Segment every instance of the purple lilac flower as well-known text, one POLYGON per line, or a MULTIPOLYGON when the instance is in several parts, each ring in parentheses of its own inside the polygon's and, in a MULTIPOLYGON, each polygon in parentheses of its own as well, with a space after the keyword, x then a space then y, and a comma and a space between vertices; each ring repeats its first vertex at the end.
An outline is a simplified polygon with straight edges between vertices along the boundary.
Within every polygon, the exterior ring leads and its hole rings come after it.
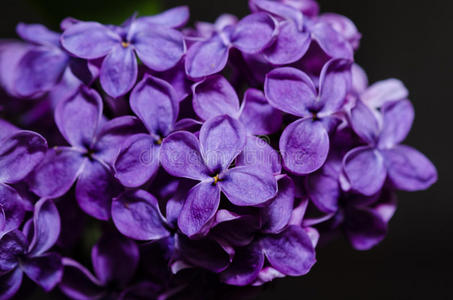
POLYGON ((176 65, 184 53, 185 47, 182 34, 173 28, 182 26, 187 19, 186 7, 168 11, 156 16, 135 19, 134 17, 120 27, 114 26, 106 26, 96 22, 79 22, 67 28, 61 37, 62 46, 70 53, 77 57, 90 60, 104 57, 100 72, 100 82, 106 93, 115 98, 123 95, 132 89, 136 81, 138 72, 138 64, 135 55, 151 70, 160 71, 168 70, 176 65))
POLYGON ((432 185, 437 179, 437 173, 435 168, 432 164, 423 154, 408 146, 398 144, 406 138, 412 125, 414 117, 414 111, 409 99, 384 103, 381 109, 382 117, 382 123, 378 120, 370 109, 359 100, 350 115, 351 126, 355 132, 367 145, 355 148, 348 152, 343 160, 344 178, 343 185, 345 189, 350 189, 368 196, 375 194, 381 189, 387 178, 395 188, 410 191, 423 190, 432 185))
POLYGON ((288 67, 275 69, 266 75, 265 94, 271 105, 283 111, 301 118, 287 126, 280 137, 280 149, 285 167, 290 171, 296 174, 304 175, 315 171, 323 165, 329 152, 329 131, 335 121, 334 113, 340 112, 350 85, 350 61, 341 60, 331 60, 324 66, 320 76, 318 90, 308 75, 297 69, 288 67))
POLYGON ((115 186, 112 175, 111 166, 123 139, 141 130, 141 126, 136 118, 127 116, 119 117, 106 122, 102 117, 103 105, 102 100, 97 92, 88 88, 82 87, 71 97, 60 102, 55 111, 55 122, 60 132, 70 146, 60 146, 49 149, 42 163, 37 167, 29 180, 31 190, 39 196, 55 198, 64 195, 77 180, 75 190, 76 198, 81 208, 88 214, 103 221, 109 219, 110 215, 109 209, 111 200, 115 192, 115 186))
POLYGON ((199 139, 192 133, 182 131, 171 134, 162 142, 161 162, 166 171, 174 176, 188 178, 201 181, 189 191, 178 221, 180 230, 189 236, 193 236, 200 233, 205 225, 212 220, 219 206, 220 200, 220 191, 224 193, 231 203, 241 206, 255 206, 263 204, 274 196, 277 191, 276 180, 270 171, 262 167, 241 166, 228 169, 231 163, 244 148, 246 141, 246 134, 243 125, 236 120, 226 115, 210 118, 202 125, 199 135, 199 139))
POLYGON ((9 299, 17 292, 20 287, 24 273, 33 281, 42 287, 47 292, 51 290, 58 284, 61 279, 63 272, 60 254, 47 251, 55 244, 60 232, 60 218, 54 203, 48 199, 42 199, 35 204, 33 220, 27 222, 23 232, 16 229, 8 232, 0 238, 0 286, 2 287, 0 299, 9 299), (31 240, 26 239, 30 236, 32 236, 31 240))
POLYGON ((246 17, 234 25, 224 27, 213 33, 213 35, 206 40, 195 43, 189 48, 185 62, 186 71, 189 77, 198 78, 214 74, 223 70, 228 61, 230 49, 234 48, 244 53, 258 53, 271 43, 276 32, 276 26, 274 20, 268 15, 264 13, 256 13, 246 17))

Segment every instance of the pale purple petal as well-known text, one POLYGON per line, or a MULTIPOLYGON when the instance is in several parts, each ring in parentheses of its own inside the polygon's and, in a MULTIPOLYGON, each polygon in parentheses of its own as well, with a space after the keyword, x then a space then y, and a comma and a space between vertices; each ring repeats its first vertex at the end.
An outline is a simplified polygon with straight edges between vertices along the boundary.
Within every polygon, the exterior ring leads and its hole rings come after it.
POLYGON ((404 85, 399 79, 386 79, 388 80, 379 81, 375 83, 366 89, 362 95, 361 93, 361 99, 368 105, 374 108, 379 108, 387 102, 391 102, 404 99, 408 97, 408 91, 404 85))
POLYGON ((355 105, 352 109, 350 115, 350 124, 355 133, 364 141, 369 144, 374 145, 377 143, 380 133, 379 123, 374 114, 369 107, 364 104, 361 100, 358 100, 355 105))
POLYGON ((262 251, 257 243, 253 243, 252 245, 245 247, 237 249, 232 263, 227 269, 220 274, 221 280, 226 283, 231 285, 242 286, 249 285, 256 279, 264 264, 264 255, 262 251))
POLYGON ((94 246, 91 252, 91 257, 95 273, 102 283, 106 284, 115 282, 117 284, 121 287, 128 283, 134 274, 137 268, 139 260, 139 250, 137 245, 132 241, 116 234, 104 234, 94 246))
POLYGON ((275 196, 277 192, 277 182, 270 170, 263 168, 247 166, 239 166, 229 170, 220 176, 219 186, 230 202, 239 206, 255 206, 263 204, 275 196))
POLYGON ((272 173, 277 174, 281 172, 282 167, 281 163, 281 159, 277 151, 270 146, 267 141, 258 137, 252 136, 247 136, 247 142, 245 147, 236 160, 236 166, 255 166, 263 168, 268 168, 272 173))
POLYGON ((294 276, 299 276, 307 274, 316 261, 315 252, 311 240, 305 231, 301 227, 292 225, 278 235, 268 235, 261 239, 260 243, 263 249, 264 253, 272 267, 287 275, 294 276))
POLYGON ((303 14, 295 9, 289 4, 284 1, 280 1, 258 0, 254 0, 250 2, 258 9, 272 14, 280 17, 287 20, 291 20, 296 26, 297 30, 303 30, 303 14))
POLYGON ((63 275, 63 267, 60 255, 56 253, 48 253, 41 256, 23 259, 21 263, 21 266, 26 275, 37 284, 43 288, 47 292, 51 291, 61 280, 63 275))
POLYGON ((59 41, 60 35, 57 33, 50 30, 43 25, 39 24, 31 24, 19 23, 16 27, 16 31, 19 36, 24 40, 31 43, 43 45, 59 46, 59 41))
POLYGON ((263 51, 263 55, 268 62, 274 65, 283 65, 293 63, 301 59, 308 50, 311 42, 310 34, 306 32, 302 32, 298 30, 295 23, 290 21, 285 21, 280 23, 279 28, 279 32, 275 41, 263 51))
POLYGON ((124 235, 132 239, 150 241, 158 240, 169 236, 169 233, 165 227, 163 219, 159 211, 158 203, 156 198, 147 192, 142 190, 139 190, 132 193, 125 193, 114 199, 112 203, 112 219, 117 229, 124 235))
POLYGON ((101 299, 104 293, 104 289, 101 282, 91 274, 89 270, 88 270, 77 262, 71 259, 67 258, 63 258, 63 264, 64 268, 63 277, 61 282, 59 286, 62 292, 69 297, 75 299, 88 300, 101 299))
POLYGON ((38 256, 42 254, 51 248, 56 242, 59 236, 60 232, 60 216, 56 207, 53 201, 49 199, 41 199, 35 204, 33 220, 33 228, 34 232, 32 240, 29 247, 29 255, 38 256))
POLYGON ((178 115, 178 102, 176 97, 176 93, 170 84, 163 80, 153 77, 149 75, 145 75, 145 78, 137 84, 131 94, 130 100, 130 104, 133 111, 143 122, 151 134, 156 135, 156 138, 162 138, 168 135, 173 130, 176 119, 178 115))
POLYGON ((75 192, 77 201, 82 210, 89 215, 100 220, 108 220, 110 217, 110 208, 113 195, 115 191, 113 178, 108 167, 96 160, 87 160, 86 164, 77 182, 75 192))
POLYGON ((329 150, 329 137, 325 128, 321 122, 308 119, 302 119, 288 125, 282 134, 279 144, 280 151, 282 155, 285 168, 296 174, 302 175, 312 173, 321 167, 326 160, 329 150))
POLYGON ((325 64, 321 72, 319 84, 319 104, 322 105, 322 112, 327 113, 333 113, 339 111, 344 103, 346 96, 349 91, 351 84, 351 61, 343 59, 332 59, 325 64))
POLYGON ((159 166, 159 157, 160 147, 150 135, 146 134, 137 134, 129 138, 124 142, 118 155, 114 163, 115 176, 125 187, 138 187, 149 181, 156 172, 159 166))
POLYGON ((25 215, 25 208, 22 203, 23 201, 21 197, 17 191, 13 188, 9 186, 0 183, 0 236, 5 233, 18 228, 21 225, 25 215))
POLYGON ((163 167, 170 174, 177 177, 183 177, 197 180, 201 180, 209 178, 210 172, 205 165, 200 152, 199 142, 195 135, 188 132, 180 131, 172 134, 163 140, 160 153, 160 160, 163 167))
POLYGON ((316 41, 321 48, 326 54, 332 58, 338 58, 353 59, 353 50, 350 44, 340 35, 335 31, 331 25, 325 22, 318 22, 310 28, 312 39, 316 41))
POLYGON ((207 167, 214 173, 218 173, 228 168, 228 167, 245 146, 246 142, 246 134, 244 126, 238 121, 227 115, 222 115, 210 119, 203 124, 200 131, 200 148, 202 156, 207 167))
POLYGON ((6 40, 0 42, 0 86, 5 92, 14 97, 18 96, 15 87, 16 76, 15 74, 18 70, 17 66, 19 62, 25 54, 28 51, 33 47, 26 43, 14 41, 10 41, 6 40))
POLYGON ((400 100, 402 101, 387 102, 382 106, 381 110, 383 117, 382 129, 379 140, 379 147, 385 148, 389 148, 400 143, 405 139, 409 132, 411 128, 415 115, 414 108, 409 100, 400 100))
POLYGON ((35 47, 26 52, 18 64, 15 75, 15 92, 17 92, 20 97, 32 97, 50 91, 61 79, 65 70, 68 65, 68 56, 60 50, 46 47, 35 47))
POLYGON ((358 31, 357 27, 355 25, 351 20, 344 16, 338 14, 332 13, 326 13, 321 15, 319 19, 329 24, 340 34, 346 39, 354 50, 357 50, 360 44, 361 35, 358 31))
POLYGON ((151 24, 156 25, 164 26, 172 28, 179 28, 185 25, 189 18, 189 10, 188 6, 179 6, 172 8, 165 11, 156 15, 139 18, 138 21, 143 21, 151 24))
POLYGON ((100 96, 96 91, 83 86, 71 97, 60 102, 57 106, 55 112, 55 121, 60 132, 71 145, 85 149, 91 147, 94 141, 95 136, 102 118, 103 104, 100 96))
POLYGON ((282 114, 276 109, 271 106, 266 99, 262 91, 250 88, 245 92, 241 112, 239 119, 244 125, 249 133, 256 135, 265 135, 274 133, 280 129, 282 122, 282 114))
POLYGON ((41 162, 45 155, 47 148, 47 141, 40 135, 30 131, 22 131, 22 130, 14 133, 1 140, 0 157, 0 183, 16 183, 24 178, 41 162))
POLYGON ((424 190, 428 188, 437 181, 438 175, 435 167, 428 158, 420 152, 408 146, 400 145, 392 149, 383 151, 383 153, 387 167, 389 179, 396 188, 407 191, 413 191, 424 190))
POLYGON ((145 26, 136 30, 138 31, 131 36, 131 41, 135 48, 137 55, 146 66, 155 71, 164 71, 172 68, 179 62, 185 51, 185 46, 183 36, 179 31, 170 28, 152 27, 145 26))
POLYGON ((239 114, 239 99, 234 89, 225 77, 219 75, 215 75, 195 84, 192 89, 193 91, 193 100, 192 102, 193 108, 198 117, 204 120, 217 116, 226 114, 235 117, 239 114))
POLYGON ((267 13, 256 13, 247 16, 237 23, 231 35, 230 40, 234 47, 245 53, 254 54, 262 50, 272 42, 276 32, 276 23, 267 13))
POLYGON ((295 186, 293 181, 290 177, 286 176, 278 180, 278 192, 275 198, 271 201, 269 205, 265 207, 261 210, 261 214, 263 221, 263 231, 269 233, 278 233, 282 231, 288 224, 290 220, 293 208, 295 196, 295 186))
MULTIPOLYGON (((362 94, 368 87, 368 78, 366 73, 363 68, 358 65, 358 64, 354 63, 351 68, 351 81, 352 89, 355 93, 360 94, 362 94)), ((362 100, 364 100, 363 98, 362 96, 362 100)))
POLYGON ((344 172, 353 190, 367 196, 370 196, 378 192, 382 187, 385 181, 387 174, 386 168, 384 162, 384 158, 379 151, 369 147, 365 146, 353 149, 347 153, 343 160, 344 172))
POLYGON ((264 87, 265 95, 271 105, 287 113, 298 116, 304 116, 309 114, 309 108, 315 100, 317 95, 316 89, 311 79, 303 72, 298 69, 287 67, 272 70, 266 76, 264 87))
POLYGON ((192 188, 189 192, 178 219, 178 226, 183 233, 190 237, 200 234, 204 226, 212 220, 219 206, 220 200, 220 188, 210 182, 201 182, 192 188))
POLYGON ((185 70, 188 75, 193 78, 199 78, 220 72, 224 68, 227 63, 230 48, 226 45, 224 43, 222 39, 219 35, 215 35, 206 41, 198 42, 193 45, 188 49, 185 62, 185 70))
POLYGON ((77 57, 88 59, 94 59, 106 56, 112 49, 116 45, 122 44, 120 36, 105 26, 95 22, 81 22, 67 28, 61 37, 61 45, 70 53, 77 57))
POLYGON ((137 60, 136 59, 135 54, 131 47, 124 47, 121 45, 117 45, 112 50, 105 58, 102 64, 100 74, 100 82, 102 87, 107 94, 114 98, 117 98, 124 95, 131 90, 135 83, 137 78, 138 70, 137 60))
POLYGON ((44 159, 40 165, 39 164, 28 180, 32 191, 39 196, 42 197, 56 198, 66 193, 71 187, 83 169, 85 159, 80 152, 74 151, 70 148, 62 147, 48 150, 44 159))

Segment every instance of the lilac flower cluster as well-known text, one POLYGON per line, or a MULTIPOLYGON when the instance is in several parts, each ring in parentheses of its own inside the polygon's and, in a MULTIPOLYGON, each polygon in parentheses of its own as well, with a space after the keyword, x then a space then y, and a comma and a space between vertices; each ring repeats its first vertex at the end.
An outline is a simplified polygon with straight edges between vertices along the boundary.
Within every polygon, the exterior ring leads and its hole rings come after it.
MULTIPOLYGON (((221 15, 214 24, 197 22, 193 28, 184 28, 190 16, 187 7, 178 7, 154 16, 132 17, 119 26, 66 18, 61 24, 62 33, 53 32, 41 25, 18 24, 17 32, 23 41, 2 41, 0 45, 0 83, 5 93, 0 102, 0 248, 0 299, 9 299, 17 293, 25 276, 48 292, 58 286, 62 293, 73 299, 167 299, 202 285, 205 293, 213 282, 234 286, 258 286, 279 277, 306 275, 316 262, 315 250, 319 242, 342 232, 356 250, 369 250, 383 239, 396 206, 395 190, 414 191, 426 189, 438 179, 436 169, 422 153, 402 143, 411 127, 415 114, 404 85, 394 78, 368 85, 366 74, 353 60, 361 37, 351 20, 336 14, 320 14, 315 0, 250 0, 251 14, 239 20, 232 15, 221 15)), ((196 293, 195 299, 209 299, 196 293)))

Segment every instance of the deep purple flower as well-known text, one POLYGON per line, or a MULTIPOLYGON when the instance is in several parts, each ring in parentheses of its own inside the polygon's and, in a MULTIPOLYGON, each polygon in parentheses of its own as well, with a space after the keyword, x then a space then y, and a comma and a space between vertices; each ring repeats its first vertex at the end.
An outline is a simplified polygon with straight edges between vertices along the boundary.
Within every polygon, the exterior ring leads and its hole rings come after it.
POLYGON ((47 141, 37 133, 21 130, 6 122, 0 119, 0 235, 7 232, 18 228, 22 223, 26 209, 24 201, 20 195, 10 184, 14 184, 19 182, 27 176, 43 158, 47 149, 47 141))
POLYGON ((52 200, 42 199, 35 204, 33 220, 30 220, 25 227, 23 232, 16 230, 10 231, 2 236, 0 240, 0 285, 2 289, 1 299, 9 299, 17 292, 20 287, 24 273, 33 281, 39 285, 48 292, 51 290, 60 282, 63 272, 60 255, 52 252, 46 252, 55 244, 60 232, 60 218, 57 210, 52 200), (26 239, 32 235, 31 241, 26 239))
POLYGON ((240 206, 258 206, 263 204, 274 196, 277 191, 276 181, 270 170, 257 166, 241 166, 228 169, 232 162, 244 148, 246 143, 246 133, 242 124, 229 116, 225 115, 212 118, 205 122, 200 130, 199 139, 192 133, 182 131, 173 133, 162 142, 161 163, 168 173, 174 176, 188 178, 201 181, 189 191, 185 202, 178 220, 178 224, 181 231, 189 236, 193 236, 200 233, 208 222, 212 220, 220 204, 220 191, 224 193, 231 203, 240 206))
POLYGON ((65 30, 61 38, 62 46, 69 52, 77 57, 90 60, 104 57, 100 72, 100 82, 106 93, 115 98, 126 94, 134 85, 137 79, 138 67, 136 56, 151 70, 160 71, 168 70, 176 65, 181 58, 185 50, 184 40, 182 34, 173 28, 182 26, 187 20, 187 8, 180 8, 171 10, 152 17, 133 18, 120 27, 112 26, 105 26, 96 22, 79 22, 65 30))
POLYGON ((271 43, 276 32, 276 26, 274 21, 267 13, 256 13, 246 17, 234 25, 224 27, 219 31, 213 33, 213 35, 206 40, 198 42, 191 46, 187 52, 187 56, 185 62, 186 73, 193 78, 198 78, 217 73, 223 70, 228 61, 230 49, 235 48, 244 53, 258 53, 271 43))
POLYGON ((377 119, 375 113, 359 100, 351 111, 350 118, 351 125, 355 133, 368 145, 355 148, 348 152, 343 160, 344 174, 343 188, 353 190, 362 194, 370 196, 378 192, 382 187, 387 178, 395 188, 410 191, 423 190, 432 185, 437 179, 437 171, 430 161, 421 153, 409 146, 399 145, 406 137, 412 125, 414 117, 414 110, 409 100, 403 100, 385 103, 381 108, 382 120, 377 119))
POLYGON ((320 168, 326 160, 329 150, 329 131, 335 121, 334 113, 340 112, 350 85, 350 61, 334 59, 324 65, 319 80, 319 86, 318 90, 308 75, 297 69, 288 67, 275 69, 267 74, 265 84, 265 95, 271 105, 285 112, 302 118, 285 127, 280 140, 280 149, 285 167, 293 173, 303 175, 313 172, 320 168))
POLYGON ((103 105, 102 100, 98 93, 88 88, 82 87, 72 96, 60 102, 55 111, 55 121, 60 132, 70 146, 60 146, 49 149, 43 161, 35 170, 29 180, 32 191, 42 197, 49 197, 54 198, 59 197, 66 193, 77 180, 75 191, 77 200, 80 206, 87 214, 104 221, 110 218, 110 203, 115 191, 115 187, 111 169, 111 165, 124 139, 128 136, 141 131, 141 125, 136 118, 128 116, 119 117, 106 122, 102 117, 103 105))

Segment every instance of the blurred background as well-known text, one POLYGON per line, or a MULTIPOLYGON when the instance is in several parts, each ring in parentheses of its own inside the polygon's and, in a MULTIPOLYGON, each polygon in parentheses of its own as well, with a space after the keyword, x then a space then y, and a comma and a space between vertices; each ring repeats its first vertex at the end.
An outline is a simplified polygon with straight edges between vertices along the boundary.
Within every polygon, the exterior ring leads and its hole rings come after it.
MULTIPOLYGON (((317 251, 318 263, 306 277, 278 280, 266 287, 256 300, 275 299, 379 299, 453 299, 453 152, 451 146, 453 123, 453 20, 451 16, 453 1, 438 0, 424 1, 400 0, 360 1, 346 0, 319 0, 322 12, 336 12, 347 16, 355 23, 363 35, 361 46, 355 59, 367 72, 371 82, 391 77, 400 78, 409 88, 416 111, 416 119, 411 133, 406 142, 425 153, 439 169, 439 181, 429 190, 424 192, 399 194, 399 209, 390 224, 390 234, 380 245, 368 252, 353 251, 345 240, 338 240, 317 251)), ((190 6, 192 20, 214 21, 220 13, 232 13, 243 17, 248 11, 246 0, 215 1, 211 0, 127 0, 64 0, 1 0, 0 25, 0 38, 14 38, 16 22, 40 22, 56 30, 61 19, 67 16, 110 23, 120 23, 136 10, 142 15, 152 14, 173 6, 186 4, 190 6)))

